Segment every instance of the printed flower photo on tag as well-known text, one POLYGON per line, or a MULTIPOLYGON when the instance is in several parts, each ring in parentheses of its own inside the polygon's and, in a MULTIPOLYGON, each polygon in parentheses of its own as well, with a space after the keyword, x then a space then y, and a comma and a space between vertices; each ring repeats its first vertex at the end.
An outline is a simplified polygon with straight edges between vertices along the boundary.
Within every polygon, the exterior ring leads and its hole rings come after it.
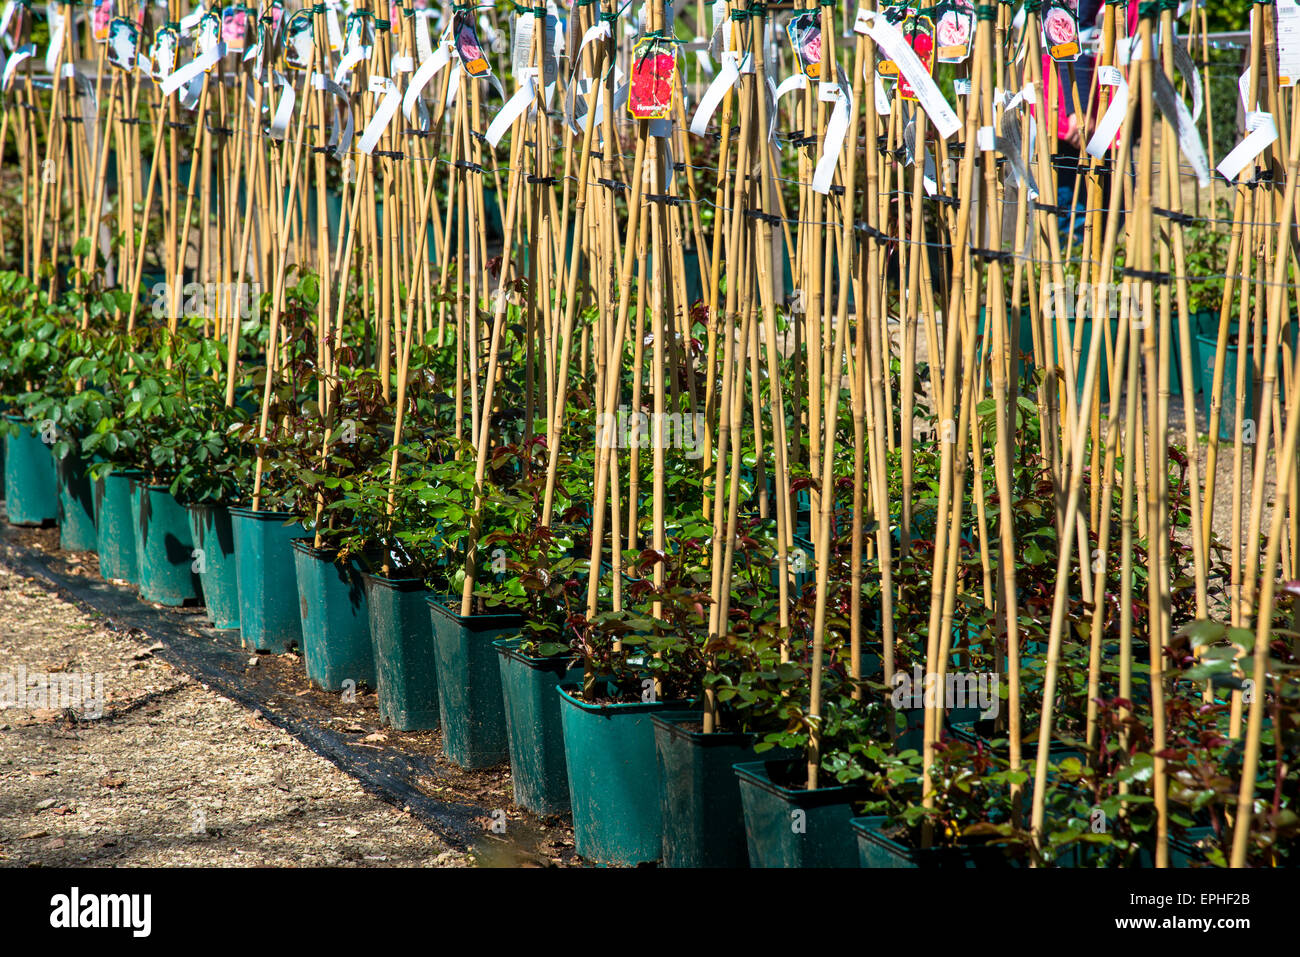
POLYGON ((1045 45, 1051 58, 1056 62, 1075 62, 1081 53, 1077 13, 1077 0, 1049 0, 1043 9, 1042 30, 1045 45))
POLYGON ((198 55, 202 55, 216 46, 220 41, 222 24, 220 19, 215 12, 208 12, 203 15, 199 22, 195 47, 198 55))
POLYGON ((628 105, 629 113, 635 118, 645 120, 668 118, 671 114, 672 94, 676 84, 676 58, 673 46, 670 42, 657 38, 646 37, 639 41, 634 47, 632 53, 632 76, 629 88, 628 105))
POLYGON ((173 28, 164 26, 156 29, 150 56, 153 70, 151 76, 156 81, 161 82, 175 70, 179 40, 179 32, 173 28))
POLYGON ((938 62, 945 63, 960 63, 969 58, 972 49, 975 23, 974 9, 970 0, 946 0, 938 6, 938 17, 935 30, 938 62))
POLYGON ((464 68, 471 77, 482 77, 490 75, 492 71, 481 46, 473 21, 468 15, 462 12, 457 12, 453 21, 453 43, 464 68))
POLYGON ((111 22, 115 14, 115 0, 95 0, 92 13, 92 36, 95 41, 106 41, 109 36, 111 22))
POLYGON ((136 53, 139 37, 138 29, 131 19, 126 17, 115 17, 110 24, 108 34, 108 46, 106 52, 106 59, 111 65, 129 72, 135 70, 137 57, 136 53))
POLYGON ((285 57, 287 66, 295 70, 307 70, 311 61, 314 39, 314 26, 311 11, 301 10, 296 12, 289 18, 286 29, 285 57))
POLYGON ((786 29, 800 72, 812 79, 819 79, 821 74, 822 44, 819 12, 815 10, 797 12, 787 25, 786 29))
MULTIPOLYGON (((929 75, 933 73, 935 59, 934 24, 927 16, 912 16, 905 21, 902 33, 929 75)), ((902 100, 915 102, 918 98, 906 75, 900 74, 898 81, 898 94, 902 100)))
POLYGON ((228 53, 236 53, 243 52, 245 48, 248 19, 248 12, 246 8, 242 6, 227 6, 222 13, 222 39, 226 44, 228 53))

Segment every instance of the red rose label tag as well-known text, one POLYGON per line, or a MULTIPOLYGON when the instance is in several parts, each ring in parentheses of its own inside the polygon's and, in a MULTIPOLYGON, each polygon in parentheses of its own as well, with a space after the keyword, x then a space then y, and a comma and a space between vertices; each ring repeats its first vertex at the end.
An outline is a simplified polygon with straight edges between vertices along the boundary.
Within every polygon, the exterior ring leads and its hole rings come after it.
POLYGON ((632 74, 628 98, 628 109, 633 118, 645 120, 669 118, 673 92, 676 85, 676 58, 672 43, 659 38, 644 38, 633 47, 632 74))

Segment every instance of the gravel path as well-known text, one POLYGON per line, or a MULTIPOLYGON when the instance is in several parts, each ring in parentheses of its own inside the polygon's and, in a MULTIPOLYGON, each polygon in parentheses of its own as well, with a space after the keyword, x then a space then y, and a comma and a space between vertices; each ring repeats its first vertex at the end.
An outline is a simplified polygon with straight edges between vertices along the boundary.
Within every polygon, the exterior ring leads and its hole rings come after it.
POLYGON ((38 707, 45 702, 25 700, 0 712, 0 866, 227 866, 250 865, 469 866, 470 856, 448 848, 416 819, 369 794, 355 780, 287 734, 155 657, 138 636, 115 630, 32 581, 0 566, 0 694, 23 667, 29 673, 103 675, 103 710, 38 707))

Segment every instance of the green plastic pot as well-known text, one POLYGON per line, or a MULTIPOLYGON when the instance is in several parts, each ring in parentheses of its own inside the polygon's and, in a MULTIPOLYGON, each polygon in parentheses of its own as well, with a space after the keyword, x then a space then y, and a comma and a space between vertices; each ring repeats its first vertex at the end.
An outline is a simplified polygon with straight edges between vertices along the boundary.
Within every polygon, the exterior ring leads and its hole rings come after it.
POLYGON ((291 541, 303 531, 291 513, 260 511, 238 507, 230 509, 235 548, 240 630, 243 644, 251 650, 285 651, 301 643, 302 633, 296 578, 296 570, 291 541))
POLYGON ((523 619, 515 613, 462 616, 458 613, 461 600, 449 596, 429 595, 427 599, 433 632, 437 674, 439 678, 439 704, 444 751, 449 761, 463 768, 495 767, 507 761, 509 753, 500 673, 493 641, 517 633, 523 619))
POLYGON ((703 717, 699 711, 660 712, 651 716, 660 778, 663 825, 662 862, 666 867, 747 867, 749 863, 739 782, 733 765, 758 759, 753 749, 755 736, 744 733, 704 733, 698 729, 703 717))
POLYGON ((436 729, 439 723, 437 674, 431 623, 426 601, 427 592, 422 579, 394 579, 362 573, 369 615, 369 627, 375 666, 380 719, 399 731, 436 729))
POLYGON ((371 688, 376 686, 375 667, 365 590, 360 573, 352 564, 338 563, 332 550, 314 548, 307 539, 292 541, 296 572, 302 635, 303 658, 308 679, 326 691, 341 691, 352 681, 352 688, 363 684, 371 688))
POLYGON ((227 506, 209 504, 190 504, 187 508, 192 540, 206 607, 213 626, 218 629, 238 629, 240 625, 238 586, 234 540, 231 516, 227 506))
POLYGON ((652 715, 656 712, 684 709, 690 702, 642 702, 626 704, 590 704, 580 699, 579 683, 558 685, 576 853, 586 860, 601 864, 630 866, 658 860, 662 857, 663 819, 652 715))
MULTIPOLYGON (((1200 330, 1194 342, 1194 358, 1200 389, 1204 397, 1204 409, 1208 418, 1213 390, 1218 339, 1218 313, 1208 313, 1198 325, 1200 330)), ((1222 402, 1220 421, 1220 441, 1234 442, 1237 417, 1236 402, 1236 382, 1239 345, 1230 340, 1238 336, 1239 324, 1234 318, 1229 325, 1229 340, 1225 348, 1222 402)), ((1256 386, 1254 378, 1253 345, 1253 341, 1245 343, 1249 353, 1246 359, 1244 393, 1244 406, 1247 418, 1255 414, 1256 398, 1256 386)), ((1290 345, 1292 357, 1296 352, 1299 328, 1293 319, 1282 332, 1283 339, 1290 345)), ((1275 388, 1280 389, 1287 373, 1283 353, 1279 351, 1275 388)))
POLYGON ((38 526, 54 523, 58 520, 59 506, 55 462, 51 451, 31 426, 21 416, 7 415, 7 419, 18 427, 17 434, 6 435, 5 476, 6 506, 8 520, 11 525, 38 526))
POLYGON ((788 786, 802 777, 805 765, 802 759, 739 763, 733 767, 739 779, 750 865, 754 867, 858 867, 858 855, 848 825, 853 816, 853 804, 868 796, 864 788, 842 786, 822 787, 812 790, 788 786))
POLYGON ((1009 858, 999 846, 978 846, 955 848, 937 847, 926 849, 911 848, 886 836, 883 832, 888 820, 884 815, 853 818, 850 823, 857 840, 858 859, 861 867, 911 869, 936 868, 1004 868, 1014 866, 1014 860, 1009 858))
POLYGON ((131 484, 132 519, 138 560, 140 597, 145 600, 172 607, 199 600, 201 586, 195 570, 195 557, 187 512, 163 485, 150 485, 134 479, 131 484))
MULTIPOLYGON (((1236 392, 1238 346, 1230 341, 1225 350, 1219 435, 1220 441, 1234 442, 1237 417, 1236 392)), ((1217 352, 1217 330, 1211 330, 1199 336, 1197 341, 1200 376, 1206 401, 1206 414, 1209 415, 1214 383, 1217 352)), ((1248 355, 1246 362, 1244 393, 1244 406, 1248 411, 1254 408, 1254 385, 1251 359, 1248 355)), ((1231 325, 1231 335, 1236 336, 1239 325, 1234 321, 1231 325)))
POLYGON ((70 454, 56 463, 56 471, 59 507, 60 547, 67 551, 95 551, 98 546, 94 486, 87 472, 89 463, 80 456, 70 454))
MULTIPOLYGON (((1200 842, 1205 841, 1211 845, 1214 840, 1214 829, 1210 826, 1197 826, 1186 829, 1180 836, 1170 836, 1168 842, 1169 868, 1185 868, 1203 865, 1207 860, 1206 849, 1200 842)), ((1056 860, 1057 865, 1064 868, 1092 868, 1101 867, 1101 851, 1096 845, 1080 842, 1056 860)), ((1136 869, 1155 869, 1154 836, 1153 832, 1148 835, 1150 843, 1139 848, 1131 866, 1136 869)))
MULTIPOLYGON (((1027 370, 1033 367, 1034 357, 1032 320, 1031 311, 1028 306, 1022 306, 1015 340, 1011 350, 1011 374, 1019 382, 1027 378, 1027 370)), ((992 331, 986 332, 987 317, 986 308, 982 306, 978 310, 977 331, 984 340, 986 350, 992 346, 992 331)), ((1012 335, 1011 325, 1012 313, 1008 307, 1005 311, 1006 329, 1005 335, 1010 343, 1012 335)), ((992 368, 987 372, 988 382, 992 382, 992 368)))
POLYGON ((123 580, 138 586, 139 577, 132 510, 132 483, 140 473, 128 470, 110 472, 95 483, 95 494, 97 498, 97 547, 101 577, 106 581, 123 580))
MULTIPOLYGON (((1082 320, 1081 343, 1075 370, 1077 394, 1080 402, 1083 397, 1083 387, 1090 355, 1093 330, 1092 318, 1086 318, 1082 320)), ((1101 353, 1098 360, 1097 377, 1099 384, 1099 401, 1104 404, 1110 401, 1110 367, 1111 355, 1107 353, 1106 331, 1103 330, 1100 345, 1101 353)), ((1113 353, 1118 335, 1119 323, 1118 319, 1110 319, 1110 347, 1113 353)), ((1071 347, 1075 337, 1078 320, 1072 317, 1068 321, 1068 334, 1071 347)), ((1130 338, 1129 349, 1134 345, 1130 338)))
POLYGON ((515 803, 541 817, 569 812, 570 802, 559 701, 555 689, 559 684, 580 680, 581 668, 568 668, 570 656, 534 657, 519 651, 522 638, 510 637, 493 641, 498 657, 515 803))

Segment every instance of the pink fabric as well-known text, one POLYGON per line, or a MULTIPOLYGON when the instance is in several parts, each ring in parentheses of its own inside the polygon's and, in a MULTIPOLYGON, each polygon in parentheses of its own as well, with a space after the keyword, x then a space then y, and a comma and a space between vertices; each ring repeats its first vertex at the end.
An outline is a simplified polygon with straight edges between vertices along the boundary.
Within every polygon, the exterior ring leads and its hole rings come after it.
MULTIPOLYGON (((1069 125, 1064 88, 1058 72, 1058 124, 1057 135, 1059 139, 1064 139, 1068 133, 1069 125)), ((1133 0, 1129 0, 1127 7, 1127 27, 1125 35, 1130 37, 1136 33, 1138 21, 1138 3, 1133 0)), ((1042 58, 1044 83, 1049 82, 1049 75, 1051 71, 1055 70, 1055 66, 1048 55, 1044 54, 1042 58)))

